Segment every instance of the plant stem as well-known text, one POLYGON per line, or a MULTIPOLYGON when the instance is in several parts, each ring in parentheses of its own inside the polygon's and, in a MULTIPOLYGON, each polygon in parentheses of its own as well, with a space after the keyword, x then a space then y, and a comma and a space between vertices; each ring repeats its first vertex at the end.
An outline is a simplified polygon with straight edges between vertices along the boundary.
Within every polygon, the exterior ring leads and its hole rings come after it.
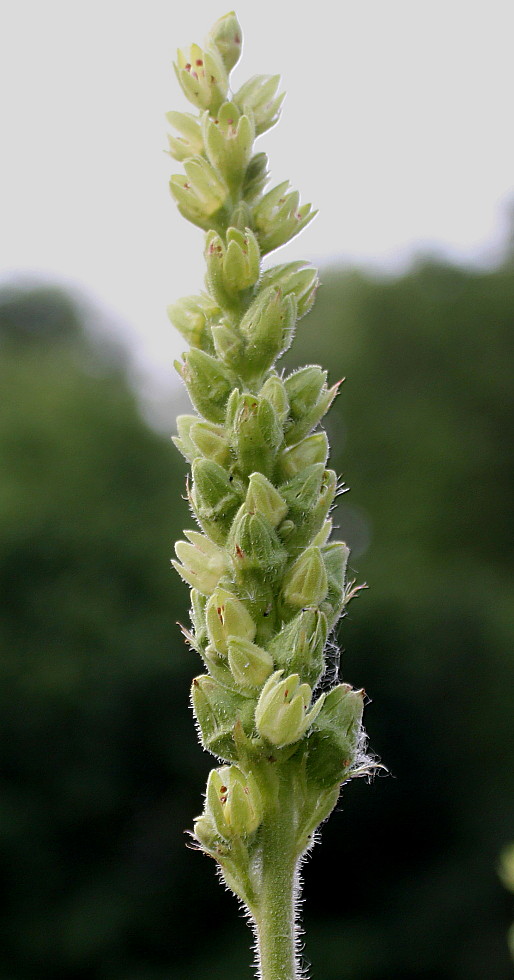
POLYGON ((295 896, 297 884, 297 855, 295 847, 295 823, 293 787, 285 779, 282 785, 279 804, 276 810, 265 819, 261 827, 262 876, 258 910, 256 916, 260 980, 297 980, 298 975, 295 948, 296 933, 295 910, 295 896))

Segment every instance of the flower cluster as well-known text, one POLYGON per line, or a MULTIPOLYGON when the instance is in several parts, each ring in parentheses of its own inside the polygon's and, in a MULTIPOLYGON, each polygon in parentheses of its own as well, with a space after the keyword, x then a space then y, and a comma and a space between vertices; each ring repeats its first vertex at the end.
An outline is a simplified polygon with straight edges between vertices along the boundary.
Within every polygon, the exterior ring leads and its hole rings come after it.
POLYGON ((171 177, 171 192, 183 216, 205 231, 206 292, 185 298, 169 308, 170 319, 191 347, 176 366, 188 390, 196 414, 178 417, 176 444, 193 468, 188 493, 191 510, 201 530, 184 531, 187 540, 177 542, 175 568, 191 588, 192 632, 184 631, 206 668, 192 683, 192 702, 202 744, 224 764, 210 773, 203 814, 195 821, 194 833, 198 846, 218 860, 227 883, 252 909, 258 901, 260 831, 277 804, 277 785, 287 777, 294 806, 297 854, 304 852, 316 828, 333 807, 342 782, 355 772, 363 737, 361 725, 364 693, 341 683, 330 687, 325 678, 327 640, 353 592, 345 577, 349 551, 345 543, 332 540, 330 513, 337 490, 337 476, 328 466, 329 442, 319 425, 337 393, 338 385, 327 386, 327 372, 313 365, 284 376, 274 366, 292 342, 298 320, 312 308, 318 274, 303 261, 262 269, 262 257, 291 239, 307 225, 315 214, 285 182, 267 191, 268 170, 266 154, 254 151, 254 140, 277 122, 282 100, 278 76, 255 76, 232 94, 229 77, 241 50, 241 30, 233 13, 215 24, 203 48, 196 45, 177 54, 176 71, 182 90, 199 114, 172 112, 168 117, 177 134, 169 138, 170 152, 185 171, 171 177))

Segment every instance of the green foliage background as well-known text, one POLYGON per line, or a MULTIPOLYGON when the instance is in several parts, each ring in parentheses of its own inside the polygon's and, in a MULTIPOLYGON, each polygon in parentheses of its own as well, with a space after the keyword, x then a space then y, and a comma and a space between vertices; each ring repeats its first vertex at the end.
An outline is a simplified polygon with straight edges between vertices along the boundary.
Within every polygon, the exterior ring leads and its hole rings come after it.
MULTIPOLYGON (((513 910, 497 876, 498 853, 514 834, 514 620, 512 534, 514 275, 510 259, 493 272, 468 271, 433 261, 420 262, 401 278, 373 279, 358 272, 325 270, 316 307, 300 327, 293 363, 316 362, 329 368, 329 381, 348 377, 328 418, 334 464, 352 490, 340 498, 336 520, 353 549, 352 567, 371 588, 352 604, 339 632, 345 679, 368 690, 367 725, 372 745, 391 775, 348 786, 305 872, 307 956, 316 980, 506 980, 513 975, 504 938, 513 910)), ((0 980, 215 980, 250 975, 248 937, 232 898, 219 890, 210 862, 184 847, 210 764, 197 745, 187 702, 190 678, 199 665, 183 645, 175 622, 187 622, 187 590, 168 569, 174 541, 191 522, 183 498, 185 468, 169 441, 143 422, 119 352, 86 335, 77 304, 57 289, 10 290, 0 293, 0 717, 1 721, 0 862, 4 911, 0 927, 0 980)))

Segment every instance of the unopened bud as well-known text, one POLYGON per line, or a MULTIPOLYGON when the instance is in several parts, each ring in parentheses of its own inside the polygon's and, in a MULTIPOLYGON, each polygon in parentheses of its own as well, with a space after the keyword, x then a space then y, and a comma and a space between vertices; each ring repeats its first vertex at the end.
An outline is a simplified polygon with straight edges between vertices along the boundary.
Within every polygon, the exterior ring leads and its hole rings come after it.
POLYGON ((200 350, 194 348, 183 355, 183 364, 175 362, 176 369, 185 383, 193 405, 202 416, 212 422, 217 423, 223 422, 225 417, 225 409, 228 398, 234 386, 234 375, 214 357, 200 350))
POLYGON ((296 300, 293 294, 284 297, 279 289, 271 288, 260 291, 242 319, 240 325, 240 330, 247 343, 245 354, 246 362, 254 373, 264 373, 273 363, 290 345, 293 337, 296 320, 296 300))
POLYGON ((315 464, 321 464, 325 466, 329 451, 328 439, 326 432, 322 431, 306 437, 295 445, 284 450, 280 457, 280 468, 283 478, 287 480, 302 472, 308 467, 315 464))
POLYGON ((255 135, 255 131, 252 118, 246 115, 242 115, 236 105, 230 102, 226 102, 221 106, 216 121, 206 115, 204 119, 203 133, 208 159, 232 189, 240 189, 250 158, 255 135))
POLYGON ((212 218, 226 202, 229 192, 227 185, 223 182, 209 162, 200 156, 187 158, 184 163, 185 175, 173 175, 170 180, 170 190, 178 205, 180 211, 188 220, 202 228, 209 229, 212 224, 212 218))
POLYGON ((197 449, 196 455, 200 454, 218 463, 223 467, 227 465, 230 459, 230 451, 223 426, 218 426, 213 423, 199 420, 193 416, 194 420, 190 427, 189 432, 190 439, 197 449))
POLYGON ((212 323, 217 321, 221 313, 219 306, 206 293, 201 295, 184 297, 175 304, 170 305, 167 310, 170 321, 192 347, 201 349, 211 354, 214 352, 211 330, 212 323))
POLYGON ((192 531, 183 531, 189 542, 179 540, 175 546, 177 557, 182 564, 175 561, 171 562, 176 570, 189 585, 206 595, 210 595, 216 587, 226 567, 225 551, 200 532, 192 531))
POLYGON ((268 476, 272 473, 276 450, 282 441, 282 427, 273 408, 267 399, 243 393, 238 399, 233 425, 233 445, 236 452, 240 469, 243 474, 248 475, 254 472, 260 472, 268 476))
POLYGON ((267 651, 248 640, 231 636, 228 642, 228 661, 231 672, 237 685, 244 689, 261 687, 273 670, 273 659, 267 651))
POLYGON ((177 137, 169 135, 168 137, 171 155, 180 162, 192 156, 201 155, 204 150, 204 143, 201 125, 198 119, 190 113, 184 113, 173 111, 166 113, 166 118, 181 135, 177 137))
POLYGON ((228 85, 228 76, 220 53, 216 48, 203 51, 198 45, 193 44, 188 51, 178 50, 177 55, 177 61, 174 65, 178 80, 187 98, 196 106, 201 109, 208 109, 214 114, 226 96, 228 85))
POLYGON ((237 582, 250 588, 252 583, 257 586, 260 581, 270 582, 277 578, 282 572, 287 556, 281 542, 269 521, 259 513, 247 513, 244 505, 234 520, 227 543, 227 549, 230 554, 237 582))
POLYGON ((242 47, 242 31, 236 16, 233 10, 217 20, 211 29, 206 40, 206 48, 216 47, 221 57, 227 73, 231 71, 239 59, 242 47))
POLYGON ((272 527, 276 527, 284 518, 288 509, 287 503, 273 485, 262 473, 254 472, 250 476, 245 504, 245 508, 248 514, 256 513, 262 515, 272 527))
POLYGON ((312 687, 317 683, 324 669, 324 650, 328 633, 327 621, 325 616, 319 609, 303 609, 288 623, 279 632, 268 645, 268 651, 276 665, 288 672, 298 673, 302 679, 312 687))
POLYGON ((309 736, 307 763, 307 770, 310 778, 319 786, 327 788, 344 780, 355 761, 360 741, 364 696, 364 690, 354 690, 348 685, 342 684, 333 688, 327 695, 323 706, 315 722, 314 729, 309 736))
POLYGON ((323 546, 321 552, 327 574, 328 590, 323 606, 331 627, 333 625, 342 611, 345 592, 345 574, 350 551, 345 543, 336 541, 323 546))
POLYGON ((339 382, 329 389, 326 388, 326 372, 317 366, 312 365, 301 369, 285 379, 285 386, 290 402, 290 417, 285 429, 286 442, 290 445, 307 435, 320 421, 327 412, 337 393, 341 382, 339 382))
POLYGON ((206 624, 210 641, 220 655, 227 656, 229 636, 253 641, 256 631, 256 626, 250 614, 240 599, 225 589, 218 587, 208 601, 206 607, 206 624))
POLYGON ((317 270, 309 266, 304 262, 298 261, 273 267, 264 273, 261 280, 260 287, 275 286, 280 288, 285 296, 294 293, 297 303, 297 315, 299 319, 311 310, 316 295, 316 291, 319 283, 317 270))
POLYGON ((275 410, 280 421, 283 422, 287 417, 289 410, 289 404, 284 384, 282 380, 276 374, 272 374, 265 382, 260 391, 260 395, 268 400, 275 410))
POLYGON ((253 725, 254 701, 240 695, 221 684, 214 678, 208 675, 201 675, 193 680, 191 695, 194 712, 201 732, 201 740, 204 747, 215 755, 228 761, 233 761, 238 757, 234 739, 234 728, 239 720, 244 731, 251 732, 253 725))
POLYGON ((264 255, 290 240, 304 228, 317 213, 311 210, 311 204, 299 205, 299 193, 292 191, 288 192, 289 182, 286 181, 269 191, 258 201, 253 210, 253 220, 262 255, 264 255))
POLYGON ((323 693, 309 711, 313 691, 308 684, 301 684, 297 673, 282 679, 283 669, 273 673, 264 686, 255 710, 255 723, 260 734, 270 742, 279 747, 291 744, 300 739, 312 724, 320 712, 325 697, 323 693))
POLYGON ((243 84, 234 97, 234 101, 244 112, 248 111, 252 113, 255 123, 256 136, 265 132, 277 122, 280 114, 280 107, 285 96, 285 92, 277 96, 277 91, 281 76, 256 75, 243 84))
POLYGON ((241 488, 220 465, 211 460, 198 458, 192 463, 193 483, 191 494, 191 502, 195 513, 203 528, 217 543, 224 544, 228 532, 236 512, 241 503, 241 488))
POLYGON ((303 552, 287 572, 284 580, 282 594, 284 602, 290 607, 301 608, 311 606, 319 606, 326 596, 328 585, 327 576, 320 549, 316 547, 310 547, 303 552))

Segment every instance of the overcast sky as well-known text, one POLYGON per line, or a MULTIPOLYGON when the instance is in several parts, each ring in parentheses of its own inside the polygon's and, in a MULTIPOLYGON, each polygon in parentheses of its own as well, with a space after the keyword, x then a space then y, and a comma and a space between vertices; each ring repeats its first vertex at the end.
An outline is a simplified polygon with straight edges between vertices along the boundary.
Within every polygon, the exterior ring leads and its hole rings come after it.
MULTIPOLYGON (((265 0, 240 0, 236 8, 245 38, 243 58, 234 74, 236 87, 253 73, 281 73, 287 96, 280 125, 259 140, 259 148, 269 152, 273 181, 288 179, 321 211, 318 218, 276 259, 309 258, 315 261, 351 261, 398 269, 414 251, 437 250, 461 261, 492 261, 505 234, 505 205, 514 198, 512 4, 506 0, 318 0, 304 4, 265 0)), ((166 319, 165 305, 202 287, 202 233, 180 218, 168 194, 167 178, 181 167, 165 154, 166 109, 188 109, 170 66, 177 47, 202 40, 213 21, 228 9, 204 0, 178 4, 170 0, 1 0, 0 63, 2 154, 0 190, 0 277, 31 273, 74 285, 106 307, 126 330, 140 363, 166 379, 175 376, 170 363, 183 346, 166 319)))

